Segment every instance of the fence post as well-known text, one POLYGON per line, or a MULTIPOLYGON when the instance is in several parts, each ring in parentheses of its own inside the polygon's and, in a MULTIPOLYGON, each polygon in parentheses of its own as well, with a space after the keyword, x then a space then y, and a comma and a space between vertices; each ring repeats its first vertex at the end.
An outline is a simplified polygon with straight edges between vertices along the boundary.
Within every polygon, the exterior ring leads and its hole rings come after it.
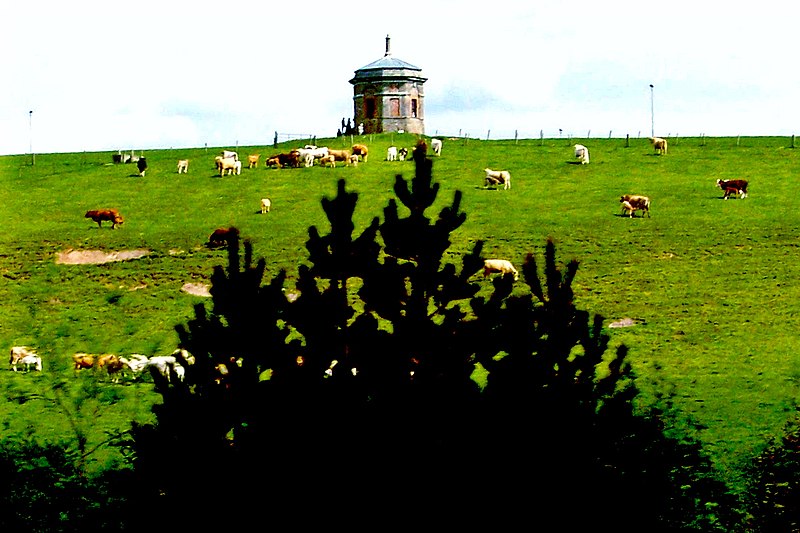
POLYGON ((490 131, 492 130, 487 130, 487 135, 486 140, 488 141, 490 137, 490 131))
POLYGON ((276 148, 277 148, 278 140, 278 133, 279 132, 275 131, 274 136, 273 147, 276 148))
POLYGON ((543 130, 540 130, 540 146, 543 146, 543 138, 544 140, 543 130))
POLYGON ((626 139, 625 146, 626 148, 630 146, 629 142, 630 136, 629 134, 626 134, 626 139))
POLYGON ((515 137, 514 135, 515 144, 517 144, 518 140, 518 130, 515 130, 515 137))
POLYGON ((794 133, 791 137, 791 148, 794 149, 795 147, 795 137, 794 133))

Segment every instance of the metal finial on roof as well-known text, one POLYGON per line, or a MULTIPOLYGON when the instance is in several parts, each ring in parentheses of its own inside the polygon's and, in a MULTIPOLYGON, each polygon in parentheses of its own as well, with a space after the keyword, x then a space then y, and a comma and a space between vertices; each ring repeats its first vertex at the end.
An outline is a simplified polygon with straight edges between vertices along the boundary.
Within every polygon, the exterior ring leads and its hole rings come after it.
POLYGON ((385 57, 390 55, 390 38, 388 34, 387 35, 385 40, 386 42, 385 53, 385 57))

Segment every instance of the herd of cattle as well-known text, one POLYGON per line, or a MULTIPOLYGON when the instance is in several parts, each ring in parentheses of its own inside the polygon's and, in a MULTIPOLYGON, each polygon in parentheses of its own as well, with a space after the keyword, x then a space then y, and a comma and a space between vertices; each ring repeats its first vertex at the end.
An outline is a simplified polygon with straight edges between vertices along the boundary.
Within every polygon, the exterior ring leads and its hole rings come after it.
MULTIPOLYGON (((137 379, 141 377, 143 373, 148 372, 155 378, 159 378, 171 382, 184 379, 186 366, 194 364, 195 360, 193 355, 179 346, 172 354, 164 356, 147 356, 140 354, 133 354, 128 357, 107 353, 99 355, 79 352, 72 355, 72 360, 74 371, 83 371, 93 369, 106 374, 112 383, 120 383, 123 378, 137 379)), ((42 356, 28 346, 13 346, 10 351, 10 357, 9 362, 11 370, 15 372, 43 371, 42 356)))
MULTIPOLYGON (((74 354, 75 370, 94 367, 105 369, 114 381, 124 372, 130 372, 134 377, 147 368, 168 380, 182 379, 184 371, 183 367, 192 357, 180 348, 170 356, 148 356, 134 355, 128 358, 108 354, 100 356, 74 354)), ((354 144, 350 150, 337 150, 309 145, 267 157, 265 164, 267 168, 297 168, 318 165, 335 167, 337 162, 342 162, 349 167, 368 160, 369 149, 364 144, 354 144)), ((10 363, 13 370, 42 370, 41 357, 24 347, 16 346, 11 349, 10 363)), ((619 199, 623 215, 633 218, 637 210, 642 212, 642 216, 650 217, 651 200, 648 196, 624 194, 619 199)), ((241 173, 242 165, 237 152, 225 150, 215 158, 215 167, 221 176, 241 173)), ((725 201, 732 196, 742 199, 748 196, 748 182, 744 180, 725 180, 717 179, 716 184, 723 192, 725 201)), ((511 173, 507 170, 496 170, 485 168, 484 188, 511 189, 511 173)), ((513 276, 514 280, 518 279, 518 272, 510 261, 503 259, 486 259, 484 263, 484 278, 494 273, 513 276)), ((112 230, 123 223, 123 218, 116 209, 87 210, 85 217, 90 218, 101 227, 104 221, 110 222, 112 230)), ((206 245, 211 248, 225 247, 234 233, 238 234, 237 228, 218 228, 210 235, 206 245)), ((387 150, 386 161, 405 161, 409 154, 409 149, 402 147, 390 146, 387 150)), ((580 165, 590 164, 589 149, 581 144, 574 144, 574 157, 580 165)), ((667 139, 649 137, 657 155, 665 155, 667 151, 667 139)), ((442 140, 434 138, 430 140, 432 152, 437 156, 441 155, 442 140)), ((257 168, 260 160, 260 154, 248 155, 248 169, 257 168)), ((176 170, 179 174, 188 172, 189 159, 180 159, 176 170)), ((261 198, 261 214, 270 212, 272 201, 268 198, 261 198)), ((140 157, 136 162, 143 177, 147 164, 144 157, 140 157)), ((427 143, 417 144, 427 151, 427 143)))

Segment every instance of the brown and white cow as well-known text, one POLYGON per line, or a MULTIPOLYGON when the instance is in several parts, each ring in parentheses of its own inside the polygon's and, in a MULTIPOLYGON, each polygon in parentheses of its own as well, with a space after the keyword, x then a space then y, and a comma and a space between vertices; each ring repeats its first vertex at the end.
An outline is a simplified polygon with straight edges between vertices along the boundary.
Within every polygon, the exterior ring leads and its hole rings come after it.
POLYGON ((717 179, 716 185, 725 192, 723 198, 727 200, 729 196, 738 194, 740 199, 746 198, 748 193, 747 194, 748 181, 741 179, 725 180, 717 179))
POLYGON ((362 144, 355 144, 351 147, 352 155, 359 156, 363 162, 366 162, 368 157, 368 147, 362 144))
POLYGON ((487 187, 491 186, 502 185, 504 189, 511 189, 511 176, 509 171, 503 170, 493 170, 489 168, 485 169, 485 186, 487 187))
POLYGON ((10 351, 10 356, 9 363, 13 371, 18 371, 18 367, 22 367, 26 372, 32 368, 41 372, 42 368, 41 357, 28 347, 26 346, 13 346, 10 351))
POLYGON ((649 218, 650 216, 650 200, 648 196, 624 194, 620 197, 620 201, 623 213, 623 214, 627 214, 632 218, 636 210, 642 210, 642 217, 646 213, 649 218))

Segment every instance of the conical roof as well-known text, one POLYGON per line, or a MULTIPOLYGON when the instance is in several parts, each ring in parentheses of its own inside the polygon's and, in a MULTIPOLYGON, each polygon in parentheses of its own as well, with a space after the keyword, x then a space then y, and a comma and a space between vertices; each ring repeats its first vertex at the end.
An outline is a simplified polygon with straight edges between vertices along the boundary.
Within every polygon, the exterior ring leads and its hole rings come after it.
POLYGON ((422 69, 409 63, 394 57, 389 54, 358 69, 356 73, 366 70, 379 69, 402 69, 420 71, 422 69))
POLYGON ((366 65, 355 71, 355 77, 349 81, 353 83, 364 80, 370 80, 378 78, 387 79, 398 78, 403 79, 414 78, 424 82, 426 79, 421 77, 421 68, 413 65, 407 62, 392 56, 390 52, 390 39, 387 34, 386 41, 386 48, 385 55, 381 58, 366 65))

